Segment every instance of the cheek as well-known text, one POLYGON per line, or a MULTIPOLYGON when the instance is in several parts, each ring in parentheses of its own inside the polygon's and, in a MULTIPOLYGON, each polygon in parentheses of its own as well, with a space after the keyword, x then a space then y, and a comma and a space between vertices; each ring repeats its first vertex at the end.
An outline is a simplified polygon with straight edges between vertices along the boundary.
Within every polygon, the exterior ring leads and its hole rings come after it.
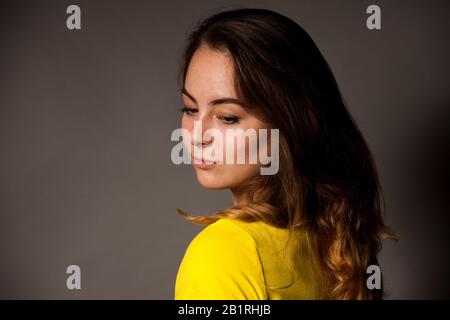
POLYGON ((187 117, 184 114, 182 117, 181 124, 181 128, 183 129, 187 129, 185 130, 191 131, 193 125, 191 120, 187 117))
MULTIPOLYGON (((271 152, 266 149, 270 149, 270 143, 265 139, 259 139, 259 134, 257 129, 255 136, 239 136, 239 138, 231 139, 233 138, 227 139, 225 133, 223 133, 224 140, 223 141, 223 158, 228 161, 227 155, 227 151, 232 151, 233 156, 232 163, 228 162, 226 163, 230 164, 244 164, 249 165, 249 167, 260 164, 259 159, 261 153, 271 152), (240 140, 241 142, 236 141, 240 140)), ((247 129, 243 129, 244 131, 247 129)))
POLYGON ((183 138, 183 142, 184 146, 190 155, 191 153, 191 142, 192 136, 193 124, 192 120, 187 117, 184 115, 182 118, 181 124, 181 128, 184 129, 183 132, 182 131, 183 138), (188 131, 186 133, 184 130, 188 131))

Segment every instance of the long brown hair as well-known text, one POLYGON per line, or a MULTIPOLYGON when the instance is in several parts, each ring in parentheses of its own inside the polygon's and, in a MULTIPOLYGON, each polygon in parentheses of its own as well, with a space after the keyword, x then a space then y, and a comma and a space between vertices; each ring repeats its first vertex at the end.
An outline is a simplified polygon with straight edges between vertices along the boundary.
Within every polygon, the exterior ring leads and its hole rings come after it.
POLYGON ((236 90, 240 99, 244 100, 246 110, 280 130, 280 166, 277 174, 257 177, 243 186, 248 198, 245 205, 237 205, 209 216, 192 216, 181 210, 177 210, 185 219, 199 225, 207 225, 223 217, 235 218, 245 221, 263 221, 271 225, 289 229, 290 236, 293 230, 300 227, 308 227, 313 233, 318 257, 325 271, 330 277, 331 286, 327 299, 377 299, 382 297, 383 290, 369 290, 366 286, 366 269, 369 265, 378 264, 377 256, 381 248, 381 239, 394 237, 383 222, 382 211, 384 203, 373 157, 360 131, 348 111, 330 67, 306 31, 291 19, 269 10, 244 8, 217 13, 201 22, 189 36, 180 70, 180 80, 183 87, 190 60, 200 45, 206 45, 212 49, 230 53, 234 63, 236 90))

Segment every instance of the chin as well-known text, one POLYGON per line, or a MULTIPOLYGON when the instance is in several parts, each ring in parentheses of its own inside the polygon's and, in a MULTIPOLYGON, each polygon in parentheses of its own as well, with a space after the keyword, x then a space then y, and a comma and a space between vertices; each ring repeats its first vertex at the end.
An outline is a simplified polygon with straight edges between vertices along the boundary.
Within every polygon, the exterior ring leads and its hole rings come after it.
POLYGON ((232 170, 230 167, 219 166, 212 169, 204 170, 194 167, 198 181, 204 188, 220 190, 225 189, 229 189, 237 187, 244 184, 247 180, 251 179, 255 176, 259 175, 259 167, 235 167, 234 166, 232 170))
POLYGON ((223 176, 221 179, 220 175, 214 173, 209 170, 204 170, 196 169, 196 173, 198 181, 204 188, 211 189, 219 190, 228 188, 228 185, 225 180, 223 176))

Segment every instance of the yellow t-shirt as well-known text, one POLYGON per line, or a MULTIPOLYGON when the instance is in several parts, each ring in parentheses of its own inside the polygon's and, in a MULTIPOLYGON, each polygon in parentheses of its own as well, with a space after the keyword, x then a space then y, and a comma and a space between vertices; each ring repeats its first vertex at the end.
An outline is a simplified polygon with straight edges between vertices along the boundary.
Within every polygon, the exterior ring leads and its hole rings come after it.
POLYGON ((188 247, 178 270, 175 287, 175 300, 208 300, 212 299, 223 300, 233 299, 240 300, 319 299, 324 297, 326 285, 323 274, 319 265, 310 240, 310 236, 306 230, 298 230, 292 235, 289 256, 294 260, 291 273, 284 255, 284 250, 289 230, 271 226, 261 221, 255 222, 246 222, 230 218, 222 218, 203 229, 192 241, 188 247))

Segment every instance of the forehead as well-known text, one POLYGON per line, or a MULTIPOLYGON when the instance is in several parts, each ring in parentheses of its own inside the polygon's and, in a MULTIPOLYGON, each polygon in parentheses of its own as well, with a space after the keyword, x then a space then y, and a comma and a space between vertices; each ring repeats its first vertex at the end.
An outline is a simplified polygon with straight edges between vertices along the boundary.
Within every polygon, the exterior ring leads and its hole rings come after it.
POLYGON ((234 85, 234 67, 232 59, 227 51, 221 51, 213 50, 204 45, 196 50, 191 60, 186 74, 185 87, 197 100, 209 100, 219 98, 223 96, 228 96, 235 97, 236 95, 234 85))

